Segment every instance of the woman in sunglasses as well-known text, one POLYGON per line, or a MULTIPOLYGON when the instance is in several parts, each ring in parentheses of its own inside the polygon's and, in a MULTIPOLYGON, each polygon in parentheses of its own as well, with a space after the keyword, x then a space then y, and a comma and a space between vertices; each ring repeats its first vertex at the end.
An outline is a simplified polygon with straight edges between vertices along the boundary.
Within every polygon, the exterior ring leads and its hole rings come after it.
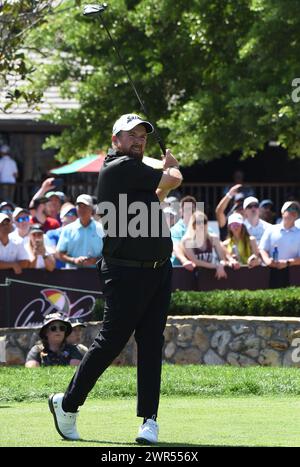
POLYGON ((244 224, 244 219, 240 214, 234 213, 228 217, 228 238, 223 242, 223 246, 225 247, 227 254, 226 256, 230 267, 234 269, 238 269, 243 265, 252 268, 261 264, 261 259, 255 237, 250 236, 244 224))
POLYGON ((27 355, 25 367, 32 368, 43 366, 64 365, 78 366, 82 358, 81 354, 75 345, 69 344, 66 342, 66 338, 72 333, 72 327, 70 323, 64 319, 60 313, 54 313, 46 316, 42 327, 40 330, 39 334, 41 341, 34 345, 27 355))
POLYGON ((186 257, 197 267, 201 267, 209 269, 213 269, 216 271, 215 276, 217 279, 228 278, 224 268, 226 262, 225 253, 217 236, 208 232, 208 221, 207 217, 203 212, 195 211, 192 215, 189 222, 186 233, 181 241, 181 246, 186 257), (218 261, 213 261, 216 256, 218 261))

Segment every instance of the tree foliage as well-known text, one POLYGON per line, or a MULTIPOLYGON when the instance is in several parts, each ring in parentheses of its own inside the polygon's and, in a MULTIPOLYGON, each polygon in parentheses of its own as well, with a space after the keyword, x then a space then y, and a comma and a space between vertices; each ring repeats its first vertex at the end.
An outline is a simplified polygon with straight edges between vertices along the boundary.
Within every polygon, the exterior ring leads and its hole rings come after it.
MULTIPOLYGON (((292 0, 185 0, 112 0, 103 17, 117 44, 153 120, 157 121, 168 146, 179 156, 183 164, 190 164, 197 160, 209 160, 241 148, 245 157, 252 155, 268 141, 275 140, 287 147, 292 157, 300 155, 299 140, 298 104, 292 100, 293 80, 299 76, 299 48, 300 18, 297 2, 292 0)), ((51 117, 53 121, 68 126, 60 137, 51 138, 48 145, 60 148, 59 157, 63 161, 74 155, 108 146, 113 122, 120 114, 140 110, 125 73, 100 22, 83 17, 81 8, 73 9, 57 15, 55 22, 46 21, 32 32, 26 43, 48 54, 52 62, 37 68, 34 90, 40 92, 50 85, 59 85, 64 96, 76 96, 80 104, 80 109, 69 111, 56 111, 51 117)), ((150 148, 151 153, 160 153, 154 142, 150 148)), ((70 0, 63 6, 71 4, 70 0)))

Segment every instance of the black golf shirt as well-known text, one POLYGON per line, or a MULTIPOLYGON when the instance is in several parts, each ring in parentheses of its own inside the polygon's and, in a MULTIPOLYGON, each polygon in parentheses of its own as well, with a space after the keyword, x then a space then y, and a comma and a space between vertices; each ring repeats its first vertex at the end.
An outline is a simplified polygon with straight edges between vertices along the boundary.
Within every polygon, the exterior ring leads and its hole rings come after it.
POLYGON ((115 208, 116 229, 113 233, 103 217, 103 226, 106 233, 103 244, 103 256, 134 261, 157 261, 170 257, 172 250, 172 242, 164 214, 159 205, 159 200, 155 192, 162 176, 162 170, 154 169, 146 165, 140 160, 130 156, 121 154, 111 149, 106 157, 102 168, 99 173, 97 193, 98 204, 102 217, 107 215, 108 211, 104 207, 106 202, 112 203, 115 208), (145 204, 143 222, 138 222, 137 215, 140 219, 141 210, 131 204, 137 202, 141 202, 145 204), (141 233, 137 236, 131 236, 130 226, 136 225, 136 229, 141 233), (121 204, 119 195, 123 195, 121 204), (127 213, 130 206, 132 213, 127 213), (153 228, 155 224, 155 232, 153 236, 153 228), (124 204, 126 199, 128 205, 124 204), (154 212, 159 213, 155 216, 154 212))

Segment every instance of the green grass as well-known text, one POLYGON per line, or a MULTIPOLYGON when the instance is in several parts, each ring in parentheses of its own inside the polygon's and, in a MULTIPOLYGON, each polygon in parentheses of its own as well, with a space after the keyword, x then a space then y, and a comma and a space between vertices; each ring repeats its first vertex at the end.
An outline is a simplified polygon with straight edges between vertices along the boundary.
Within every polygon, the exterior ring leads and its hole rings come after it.
MULTIPOLYGON (((266 396, 281 395, 300 395, 300 373, 298 368, 287 368, 257 367, 239 368, 228 366, 189 365, 185 366, 163 365, 161 395, 170 396, 235 396, 258 395, 266 396)), ((35 369, 27 369, 23 367, 0 367, 0 402, 39 401, 45 400, 51 392, 61 392, 65 390, 74 372, 72 367, 47 367, 35 369)), ((98 399, 135 397, 136 393, 136 369, 132 367, 110 367, 102 376, 90 394, 88 399, 98 399)))
MULTIPOLYGON (((161 399, 159 418, 160 428, 159 446, 189 447, 188 448, 207 446, 300 446, 300 399, 286 396, 278 397, 221 397, 217 398, 185 397, 165 397, 161 399)), ((55 430, 51 415, 47 407, 47 402, 23 403, 0 404, 1 419, 6 421, 0 425, 0 445, 13 447, 22 446, 50 446, 65 447, 76 446, 130 447, 137 446, 134 441, 140 421, 135 415, 135 407, 136 403, 134 398, 123 398, 125 399, 88 400, 82 409, 78 421, 78 427, 83 440, 78 442, 63 441, 55 430)))

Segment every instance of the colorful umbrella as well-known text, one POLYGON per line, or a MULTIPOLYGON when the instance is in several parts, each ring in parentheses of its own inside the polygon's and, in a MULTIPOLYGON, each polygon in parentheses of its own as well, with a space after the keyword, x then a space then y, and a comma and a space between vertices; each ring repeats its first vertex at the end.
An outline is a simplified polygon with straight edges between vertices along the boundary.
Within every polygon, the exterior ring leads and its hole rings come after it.
POLYGON ((67 164, 59 168, 52 169, 50 172, 53 174, 58 175, 68 174, 81 172, 98 173, 102 167, 106 155, 104 153, 99 155, 92 154, 77 160, 69 164, 67 164))

